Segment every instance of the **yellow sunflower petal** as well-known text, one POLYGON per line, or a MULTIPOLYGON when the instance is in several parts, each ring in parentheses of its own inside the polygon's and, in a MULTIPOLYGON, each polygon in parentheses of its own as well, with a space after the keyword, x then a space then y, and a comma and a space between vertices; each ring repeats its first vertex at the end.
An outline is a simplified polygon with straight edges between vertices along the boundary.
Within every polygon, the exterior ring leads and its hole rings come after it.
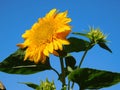
POLYGON ((43 52, 44 55, 49 56, 49 49, 50 48, 46 47, 43 52))
POLYGON ((57 14, 56 18, 65 18, 66 17, 68 12, 66 11, 64 12, 60 12, 62 13, 57 14))
POLYGON ((47 15, 46 13, 46 18, 53 17, 55 15, 57 10, 56 9, 52 9, 47 15))
POLYGON ((57 33, 56 36, 57 38, 61 38, 65 39, 67 36, 71 31, 72 30, 65 30, 65 31, 57 33))
POLYGON ((60 42, 64 45, 69 45, 71 43, 67 40, 59 39, 60 42))
POLYGON ((35 63, 38 63, 41 57, 40 54, 41 53, 39 49, 36 49, 34 53, 37 54, 33 56, 35 57, 32 57, 35 63))
POLYGON ((48 45, 49 51, 51 53, 53 53, 53 43, 52 42, 48 45))
POLYGON ((22 38, 26 39, 27 38, 28 38, 31 33, 31 31, 30 30, 26 30, 24 34, 23 33, 22 38))
POLYGON ((61 43, 58 38, 55 42, 57 44, 58 48, 58 49, 63 50, 63 48, 61 43))
POLYGON ((64 26, 58 29, 56 32, 59 33, 67 31, 71 31, 71 27, 69 25, 65 25, 67 26, 64 26))
POLYGON ((71 18, 66 18, 68 12, 66 11, 61 13, 60 13, 56 15, 55 19, 58 20, 62 20, 60 22, 64 23, 68 23, 71 22, 71 18))
POLYGON ((53 43, 53 48, 54 50, 58 50, 58 45, 56 44, 56 40, 54 40, 53 43))
POLYGON ((26 44, 25 46, 22 42, 21 44, 17 44, 18 47, 22 48, 26 48, 26 44))

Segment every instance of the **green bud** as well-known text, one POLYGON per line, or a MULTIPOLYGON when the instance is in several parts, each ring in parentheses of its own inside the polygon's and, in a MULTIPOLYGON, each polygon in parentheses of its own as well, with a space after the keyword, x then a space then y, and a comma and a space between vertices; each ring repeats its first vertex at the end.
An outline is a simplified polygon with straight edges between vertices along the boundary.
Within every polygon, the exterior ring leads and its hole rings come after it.
POLYGON ((101 32, 99 28, 96 29, 92 28, 91 27, 90 32, 87 33, 87 37, 89 38, 92 43, 94 43, 94 44, 107 42, 106 37, 106 35, 105 35, 101 32))
POLYGON ((35 90, 56 90, 56 88, 54 84, 54 81, 50 82, 47 78, 46 81, 41 81, 40 86, 35 90))

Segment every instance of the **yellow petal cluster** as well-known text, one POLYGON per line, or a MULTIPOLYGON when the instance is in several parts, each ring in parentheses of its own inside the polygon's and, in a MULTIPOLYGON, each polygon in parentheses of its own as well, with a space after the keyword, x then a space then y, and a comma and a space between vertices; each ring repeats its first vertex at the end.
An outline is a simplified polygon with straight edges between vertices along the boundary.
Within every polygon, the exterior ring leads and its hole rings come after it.
POLYGON ((69 22, 71 22, 71 18, 68 18, 67 15, 67 11, 58 13, 56 9, 52 9, 50 12, 45 15, 45 17, 41 18, 38 19, 38 22, 37 22, 32 26, 30 30, 26 30, 26 32, 22 35, 22 39, 23 37, 25 41, 23 43, 19 44, 16 45, 20 47, 21 48, 26 48, 24 61, 28 59, 35 62, 36 63, 40 62, 44 63, 46 61, 46 57, 49 57, 49 54, 53 54, 55 50, 61 50, 63 49, 63 45, 69 45, 69 43, 67 39, 66 40, 67 35, 71 32, 71 25, 70 27, 69 22))

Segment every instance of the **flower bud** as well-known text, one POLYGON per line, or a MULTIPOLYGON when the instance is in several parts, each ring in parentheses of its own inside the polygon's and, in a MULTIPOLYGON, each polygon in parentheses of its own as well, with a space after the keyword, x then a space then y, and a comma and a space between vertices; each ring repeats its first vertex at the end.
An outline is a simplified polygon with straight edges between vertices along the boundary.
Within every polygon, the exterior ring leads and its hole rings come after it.
POLYGON ((106 37, 107 36, 103 34, 100 30, 101 29, 96 28, 98 29, 91 28, 90 32, 87 33, 87 37, 89 38, 92 43, 94 43, 94 44, 107 42, 106 37))
POLYGON ((41 81, 41 82, 40 86, 35 90, 56 90, 56 88, 53 81, 51 83, 47 78, 46 81, 41 81))

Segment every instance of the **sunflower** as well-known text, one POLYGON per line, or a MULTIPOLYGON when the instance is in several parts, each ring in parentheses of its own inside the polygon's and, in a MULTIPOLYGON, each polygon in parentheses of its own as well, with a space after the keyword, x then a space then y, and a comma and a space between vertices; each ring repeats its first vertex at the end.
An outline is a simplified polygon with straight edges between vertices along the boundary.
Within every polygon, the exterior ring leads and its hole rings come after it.
POLYGON ((53 53, 57 50, 63 50, 63 45, 68 45, 70 44, 68 40, 66 39, 67 35, 71 32, 71 25, 70 27, 69 22, 71 22, 71 18, 68 18, 67 15, 67 11, 58 13, 56 9, 52 9, 50 12, 45 15, 45 17, 41 18, 38 19, 38 22, 37 22, 32 26, 30 30, 26 30, 26 31, 23 35, 22 33, 22 38, 24 38, 24 42, 20 44, 17 44, 17 46, 23 49, 26 48, 24 60, 30 59, 28 60, 33 61, 36 63, 40 62, 43 63, 46 61, 46 57, 49 57, 49 54, 55 54, 53 53))

